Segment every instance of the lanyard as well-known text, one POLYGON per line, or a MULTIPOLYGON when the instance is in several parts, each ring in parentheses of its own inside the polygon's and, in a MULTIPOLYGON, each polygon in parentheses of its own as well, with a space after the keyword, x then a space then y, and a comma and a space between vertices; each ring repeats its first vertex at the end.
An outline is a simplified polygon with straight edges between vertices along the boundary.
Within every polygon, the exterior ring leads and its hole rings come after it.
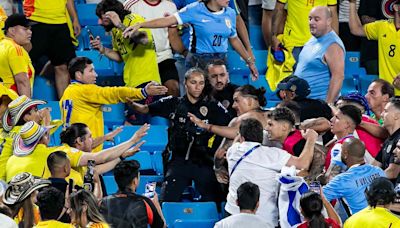
POLYGON ((230 175, 231 177, 233 173, 239 164, 243 159, 249 155, 256 149, 262 145, 259 144, 253 147, 243 155, 242 156, 236 163, 233 167, 231 172, 230 175))

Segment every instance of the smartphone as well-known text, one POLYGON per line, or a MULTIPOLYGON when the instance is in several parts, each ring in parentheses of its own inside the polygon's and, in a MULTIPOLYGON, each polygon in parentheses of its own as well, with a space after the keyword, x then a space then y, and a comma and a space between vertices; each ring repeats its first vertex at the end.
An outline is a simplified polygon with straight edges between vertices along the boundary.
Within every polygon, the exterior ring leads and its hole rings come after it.
POLYGON ((153 198, 155 194, 156 186, 156 182, 148 182, 145 187, 145 191, 144 196, 148 197, 149 198, 153 198))
POLYGON ((68 185, 69 187, 68 191, 70 195, 73 191, 74 183, 73 184, 73 179, 69 179, 69 185, 68 185))
POLYGON ((95 37, 89 28, 88 30, 87 28, 87 32, 89 35, 89 40, 91 41, 95 39, 95 37))
POLYGON ((311 182, 309 186, 309 190, 317 193, 320 194, 321 188, 320 190, 321 186, 321 185, 319 181, 314 181, 312 182, 311 182))

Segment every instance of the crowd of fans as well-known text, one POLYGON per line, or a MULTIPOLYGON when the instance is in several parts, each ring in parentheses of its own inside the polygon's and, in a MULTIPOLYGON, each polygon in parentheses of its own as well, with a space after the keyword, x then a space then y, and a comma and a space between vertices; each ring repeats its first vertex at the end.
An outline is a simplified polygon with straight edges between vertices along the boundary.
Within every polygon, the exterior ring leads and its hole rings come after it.
POLYGON ((400 0, 265 0, 261 2, 242 0, 171 0, 111 0, 85 1, 97 6, 93 15, 112 39, 112 47, 104 46, 100 36, 95 37, 89 32, 90 47, 102 58, 124 63, 123 86, 106 87, 95 85, 98 76, 92 59, 76 56, 75 47, 82 28, 72 0, 58 1, 48 0, 22 1, 22 13, 10 12, 11 0, 0 1, 0 80, 0 120, 0 227, 166 227, 161 202, 180 202, 187 187, 193 185, 200 201, 214 201, 224 216, 214 227, 400 227, 400 96, 400 67, 398 54, 400 21, 400 0), (163 152, 164 178, 160 194, 141 195, 136 193, 140 182, 140 162, 126 158, 136 154, 145 142, 143 138, 151 127, 147 121, 156 115, 169 120, 167 147, 163 152), (265 80, 281 101, 276 107, 266 108, 270 98, 265 96, 266 88, 231 84, 228 69, 228 49, 230 45, 246 63, 251 80, 265 80), (361 51, 361 64, 368 73, 380 77, 371 81, 365 95, 359 91, 343 94, 346 51, 361 51), (102 105, 126 103, 126 124, 142 126, 124 142, 111 147, 103 147, 104 142, 110 141, 123 130, 121 126, 105 134, 102 105), (248 35, 249 21, 248 4, 257 6, 262 13, 261 28, 268 51, 268 72, 259 72, 248 35), (47 101, 33 99, 35 77, 40 74, 54 74, 62 120, 53 120, 49 108, 38 109, 47 101), (101 175, 112 171, 119 191, 108 195, 101 175), (61 126, 60 145, 49 146, 50 138, 61 126))

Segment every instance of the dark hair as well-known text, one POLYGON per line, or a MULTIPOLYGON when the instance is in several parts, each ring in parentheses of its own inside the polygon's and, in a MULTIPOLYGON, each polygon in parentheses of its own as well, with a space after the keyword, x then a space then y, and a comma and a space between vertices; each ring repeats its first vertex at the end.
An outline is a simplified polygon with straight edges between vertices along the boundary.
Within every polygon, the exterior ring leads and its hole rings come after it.
POLYGON ((13 218, 12 216, 12 212, 11 210, 7 205, 0 203, 0 214, 3 214, 11 218, 13 218))
POLYGON ((392 202, 393 202, 394 199, 396 195, 392 182, 388 179, 384 177, 379 177, 375 179, 374 179, 370 185, 369 188, 366 189, 365 193, 368 203, 371 207, 375 207, 378 205, 386 205, 392 202))
POLYGON ((295 117, 294 113, 291 110, 286 107, 278 107, 280 108, 275 108, 275 109, 268 113, 268 118, 280 122, 280 121, 284 121, 288 123, 292 126, 296 125, 295 124, 295 117))
POLYGON ((265 106, 267 103, 267 101, 264 95, 266 91, 264 87, 261 87, 257 89, 254 86, 250 85, 247 84, 239 87, 234 91, 236 92, 240 92, 242 96, 250 96, 258 100, 260 106, 265 106))
POLYGON ((24 120, 24 116, 27 114, 30 114, 31 110, 34 110, 32 109, 37 108, 37 105, 32 105, 23 112, 15 126, 22 126, 27 122, 24 120))
POLYGON ((344 115, 348 116, 353 122, 356 125, 354 126, 358 126, 361 123, 362 119, 362 115, 361 110, 353 105, 345 105, 339 108, 339 109, 343 114, 344 115))
POLYGON ((371 83, 379 83, 381 86, 381 93, 382 95, 386 95, 387 94, 389 98, 395 96, 394 87, 393 85, 385 80, 378 78, 380 79, 376 79, 371 83))
POLYGON ((242 120, 239 129, 239 131, 242 137, 244 137, 245 141, 253 142, 257 142, 262 143, 263 139, 263 127, 261 123, 257 120, 253 118, 250 118, 242 120))
POLYGON ((400 111, 400 96, 397 96, 390 98, 389 102, 398 110, 400 111))
POLYGON ((37 197, 37 204, 39 207, 40 215, 43 221, 44 220, 57 220, 57 219, 60 215, 64 207, 65 202, 64 193, 54 187, 47 187, 42 190, 39 193, 37 197))
POLYGON ((15 204, 9 205, 7 205, 10 209, 12 211, 12 215, 11 218, 15 218, 18 214, 21 208, 22 208, 23 212, 23 216, 21 221, 20 224, 24 224, 21 226, 21 225, 18 227, 29 228, 30 228, 34 226, 34 221, 35 217, 34 212, 34 205, 32 201, 30 196, 26 198, 21 202, 19 202, 15 204))
POLYGON ((64 143, 72 147, 76 144, 76 140, 85 136, 87 133, 86 129, 89 127, 86 124, 82 123, 75 123, 73 124, 61 132, 60 136, 61 142, 62 143, 64 143))
POLYGON ((115 166, 114 171, 114 177, 120 191, 131 191, 133 190, 129 188, 134 178, 138 178, 139 171, 140 165, 138 161, 134 160, 130 160, 128 161, 122 161, 115 166))
POLYGON ((93 63, 94 62, 90 59, 86 57, 75 57, 69 62, 68 69, 69 74, 71 79, 75 80, 75 73, 78 71, 82 73, 83 73, 86 66, 93 63))
POLYGON ((87 212, 86 214, 87 218, 87 222, 100 223, 106 222, 105 221, 105 220, 100 212, 99 212, 96 199, 95 198, 91 192, 84 189, 72 193, 69 198, 71 209, 75 214, 76 216, 74 223, 79 224, 81 223, 80 215, 83 213, 83 206, 87 204, 87 212))
POLYGON ((208 76, 209 70, 208 72, 209 67, 216 66, 225 66, 226 68, 226 64, 224 60, 220 59, 215 59, 213 60, 207 64, 205 68, 207 74, 208 76))
POLYGON ((125 16, 131 13, 130 11, 126 10, 121 2, 117 0, 102 0, 101 2, 97 4, 96 10, 96 14, 100 19, 102 15, 109 11, 115 11, 119 17, 121 21, 123 21, 125 16))
POLYGON ((303 212, 303 214, 308 221, 307 220, 308 226, 308 227, 317 228, 328 228, 328 224, 326 223, 323 214, 322 216, 323 203, 321 197, 318 193, 310 191, 302 195, 300 199, 300 205, 303 212))
POLYGON ((255 184, 251 182, 246 182, 242 184, 241 184, 237 190, 237 203, 241 211, 242 210, 255 210, 258 202, 259 202, 260 192, 258 185, 255 184))
POLYGON ((51 174, 54 174, 55 168, 58 165, 65 162, 68 158, 67 154, 63 151, 55 151, 48 156, 47 161, 47 165, 51 174))

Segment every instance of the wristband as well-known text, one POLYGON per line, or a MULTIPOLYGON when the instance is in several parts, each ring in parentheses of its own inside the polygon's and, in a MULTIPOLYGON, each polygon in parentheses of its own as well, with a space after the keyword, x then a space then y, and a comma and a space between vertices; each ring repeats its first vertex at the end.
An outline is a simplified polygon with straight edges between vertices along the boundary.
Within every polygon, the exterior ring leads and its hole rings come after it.
POLYGON ((141 89, 141 92, 144 97, 147 98, 148 95, 145 88, 147 87, 145 87, 141 89))

